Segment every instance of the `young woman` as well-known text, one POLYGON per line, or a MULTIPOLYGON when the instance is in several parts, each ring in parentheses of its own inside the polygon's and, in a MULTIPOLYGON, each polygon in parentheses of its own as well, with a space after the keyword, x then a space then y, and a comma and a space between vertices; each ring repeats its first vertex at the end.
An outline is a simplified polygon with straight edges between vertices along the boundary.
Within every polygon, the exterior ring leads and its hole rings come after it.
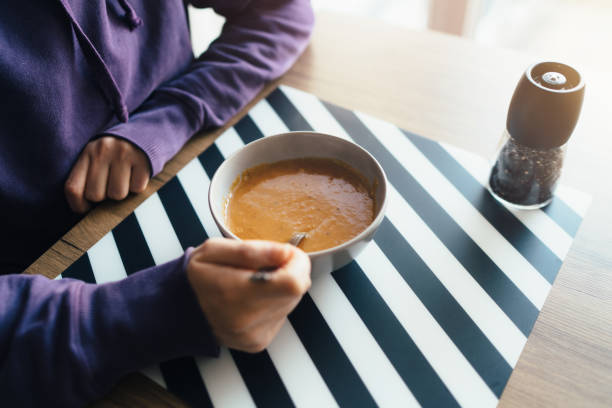
POLYGON ((171 262, 132 275, 123 281, 102 285, 90 285, 68 279, 53 282, 43 277, 17 275, 57 240, 95 201, 124 199, 129 192, 139 193, 191 136, 200 129, 221 126, 269 81, 286 71, 305 47, 314 22, 309 0, 192 0, 196 7, 211 7, 228 19, 219 38, 197 59, 192 54, 184 0, 5 0, 0 6, 0 226, 3 232, 0 247, 0 273, 13 275, 0 276, 0 398, 6 405, 81 405, 104 394, 126 372, 180 355, 217 353, 219 344, 248 351, 262 350, 271 340, 285 318, 310 285, 308 257, 302 251, 278 243, 211 240, 171 262), (249 278, 259 267, 278 266, 266 285, 252 283, 249 278))

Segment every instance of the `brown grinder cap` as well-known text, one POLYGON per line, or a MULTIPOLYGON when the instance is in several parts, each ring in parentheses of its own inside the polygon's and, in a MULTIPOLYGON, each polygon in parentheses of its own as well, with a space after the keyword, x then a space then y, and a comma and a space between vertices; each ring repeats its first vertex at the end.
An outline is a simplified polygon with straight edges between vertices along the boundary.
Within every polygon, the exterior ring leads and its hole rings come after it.
POLYGON ((584 96, 585 85, 582 76, 573 68, 565 64, 554 62, 542 62, 531 65, 521 78, 515 90, 509 107, 506 126, 509 133, 520 144, 534 148, 551 148, 564 145, 572 134, 579 116, 584 96))

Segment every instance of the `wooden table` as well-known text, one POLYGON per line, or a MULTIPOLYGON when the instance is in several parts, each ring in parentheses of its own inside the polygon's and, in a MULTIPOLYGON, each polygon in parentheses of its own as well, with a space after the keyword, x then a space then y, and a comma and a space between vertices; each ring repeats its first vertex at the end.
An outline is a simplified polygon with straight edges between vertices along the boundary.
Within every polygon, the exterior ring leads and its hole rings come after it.
MULTIPOLYGON (((310 46, 288 74, 265 89, 258 100, 280 82, 315 94, 321 98, 348 108, 360 110, 389 121, 418 134, 449 143, 491 157, 504 127, 508 104, 516 83, 529 63, 545 58, 481 46, 459 38, 431 32, 417 32, 389 26, 380 22, 330 14, 321 14, 310 46)), ((612 189, 612 126, 610 120, 612 112, 612 81, 594 67, 579 67, 586 79, 587 87, 583 113, 572 139, 564 172, 564 183, 591 194, 594 200, 500 401, 500 406, 612 406, 612 189)), ((146 192, 120 203, 105 203, 94 210, 31 266, 26 272, 54 277, 67 267, 166 181, 222 133, 222 129, 194 137, 151 183, 146 192)), ((98 406, 165 405, 182 406, 180 401, 143 376, 136 374, 126 377, 98 406)))

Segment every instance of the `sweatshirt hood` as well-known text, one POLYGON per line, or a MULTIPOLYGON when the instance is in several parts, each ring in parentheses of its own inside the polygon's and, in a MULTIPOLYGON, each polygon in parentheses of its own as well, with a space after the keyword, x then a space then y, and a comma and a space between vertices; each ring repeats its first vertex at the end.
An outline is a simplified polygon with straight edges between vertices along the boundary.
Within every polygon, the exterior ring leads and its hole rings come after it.
MULTIPOLYGON (((68 0, 59 0, 59 1, 69 20, 76 36, 80 47, 92 71, 95 80, 101 89, 103 93, 113 107, 114 113, 121 122, 128 122, 129 114, 125 99, 110 69, 91 40, 86 34, 76 19, 68 0)), ((142 24, 142 20, 137 14, 134 9, 127 0, 118 0, 119 4, 125 12, 123 19, 130 30, 134 30, 142 24)))

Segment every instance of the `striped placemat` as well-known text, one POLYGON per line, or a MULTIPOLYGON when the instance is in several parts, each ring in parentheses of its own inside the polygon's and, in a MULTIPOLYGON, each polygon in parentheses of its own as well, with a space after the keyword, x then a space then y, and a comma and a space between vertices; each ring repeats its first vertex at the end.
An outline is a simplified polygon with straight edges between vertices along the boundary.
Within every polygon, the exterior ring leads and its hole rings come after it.
POLYGON ((220 235, 209 211, 207 197, 209 182, 220 163, 243 145, 264 136, 294 130, 315 130, 354 140, 374 155, 386 170, 390 183, 388 211, 375 239, 354 262, 330 275, 319 276, 268 349, 252 355, 223 348, 219 359, 184 357, 144 370, 145 374, 193 406, 239 407, 300 406, 495 406, 510 376, 591 200, 582 193, 562 187, 546 209, 526 212, 507 210, 492 198, 484 187, 489 168, 486 161, 473 154, 418 136, 372 117, 324 102, 312 95, 282 86, 258 103, 244 118, 189 164, 61 275, 98 283, 120 279, 138 270, 179 257, 186 247, 198 245, 208 237, 220 235))

